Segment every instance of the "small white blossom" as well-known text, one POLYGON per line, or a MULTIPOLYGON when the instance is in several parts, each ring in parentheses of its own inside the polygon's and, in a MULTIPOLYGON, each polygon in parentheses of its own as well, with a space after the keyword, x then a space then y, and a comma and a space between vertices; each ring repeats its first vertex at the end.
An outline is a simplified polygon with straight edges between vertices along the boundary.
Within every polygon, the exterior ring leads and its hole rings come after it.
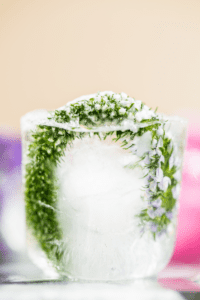
POLYGON ((162 153, 160 149, 158 148, 156 148, 156 152, 160 157, 162 154, 162 153))
POLYGON ((156 156, 156 151, 154 150, 150 151, 149 150, 149 155, 151 159, 155 154, 156 156))
POLYGON ((130 130, 135 133, 136 131, 137 133, 137 126, 134 124, 133 124, 130 126, 130 130))
POLYGON ((156 171, 156 180, 157 182, 161 182, 163 179, 163 170, 161 168, 157 168, 156 171))
POLYGON ((173 214, 170 210, 169 212, 166 212, 166 215, 169 220, 172 220, 173 216, 173 214))
POLYGON ((70 112, 70 106, 66 106, 66 111, 68 115, 70 112))
POLYGON ((162 127, 161 129, 161 126, 160 126, 157 131, 158 136, 159 135, 163 135, 164 132, 162 127))
POLYGON ((128 100, 131 104, 134 103, 134 99, 130 97, 129 96, 128 100))
POLYGON ((118 94, 115 94, 114 97, 116 100, 120 100, 121 98, 122 97, 118 94))
POLYGON ((137 121, 137 122, 141 122, 143 118, 143 116, 141 112, 137 112, 135 116, 135 117, 137 121))
POLYGON ((157 208, 161 206, 162 202, 163 201, 159 198, 151 202, 152 206, 157 208))
POLYGON ((149 107, 146 105, 144 105, 143 108, 144 110, 149 111, 149 107))
POLYGON ((150 162, 149 156, 147 154, 144 160, 144 162, 145 164, 149 164, 150 162))
POLYGON ((152 148, 155 148, 157 145, 157 140, 155 139, 153 139, 152 144, 152 148))
POLYGON ((172 190, 173 198, 178 199, 180 191, 180 186, 178 183, 172 190))
POLYGON ((104 111, 109 107, 105 104, 103 107, 102 107, 103 112, 104 111))
POLYGON ((154 111, 153 110, 149 110, 149 112, 151 116, 151 117, 155 117, 156 115, 154 111))
POLYGON ((140 110, 139 109, 141 108, 142 101, 138 100, 136 100, 134 105, 136 109, 140 110))
POLYGON ((158 141, 157 147, 163 147, 163 139, 160 137, 158 141))
POLYGON ((158 225, 152 222, 150 225, 150 228, 152 232, 156 232, 157 230, 158 225))
POLYGON ((95 108, 96 110, 100 110, 101 108, 102 107, 98 104, 95 104, 95 108))
POLYGON ((59 145, 61 142, 59 138, 55 143, 55 146, 59 145))
POLYGON ((175 171, 177 172, 173 175, 174 179, 177 179, 175 180, 179 181, 181 177, 181 173, 179 169, 178 171, 175 171))
POLYGON ((113 103, 111 103, 110 106, 111 109, 114 109, 115 108, 115 104, 113 103))
POLYGON ((164 208, 160 207, 156 209, 158 210, 155 211, 155 215, 159 217, 160 217, 166 212, 164 208))
POLYGON ((148 201, 150 197, 150 193, 146 190, 145 190, 142 195, 145 201, 148 201))
POLYGON ((107 103, 108 100, 106 95, 105 97, 104 95, 103 100, 107 103))
POLYGON ((143 119, 150 119, 151 117, 151 116, 148 111, 144 110, 142 110, 142 113, 141 111, 143 119))
POLYGON ((115 115, 115 112, 113 110, 110 115, 112 117, 116 116, 115 115))
POLYGON ((152 192, 155 192, 156 190, 157 185, 155 181, 154 181, 150 182, 150 183, 149 187, 152 192))
POLYGON ((147 211, 147 215, 148 214, 150 218, 154 219, 156 216, 155 212, 153 208, 149 208, 147 211))
POLYGON ((128 115, 128 119, 132 119, 130 120, 134 119, 134 115, 131 111, 128 115))
POLYGON ((120 108, 119 111, 120 114, 125 114, 126 113, 126 109, 122 108, 120 108))
POLYGON ((167 138, 171 140, 172 140, 172 134, 169 132, 168 131, 165 135, 165 138, 167 138))
POLYGON ((163 155, 161 155, 158 162, 160 168, 161 166, 161 162, 163 162, 164 164, 165 160, 163 155))
POLYGON ((160 189, 165 191, 165 193, 168 187, 171 183, 171 181, 169 177, 165 176, 161 182, 160 181, 159 187, 160 189))
POLYGON ((101 96, 99 95, 94 99, 98 102, 101 102, 101 96))

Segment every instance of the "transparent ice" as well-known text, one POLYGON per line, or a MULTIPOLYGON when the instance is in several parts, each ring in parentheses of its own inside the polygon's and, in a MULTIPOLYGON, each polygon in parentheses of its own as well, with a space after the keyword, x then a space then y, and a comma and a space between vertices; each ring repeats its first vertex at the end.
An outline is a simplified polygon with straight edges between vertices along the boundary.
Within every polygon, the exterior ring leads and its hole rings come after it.
MULTIPOLYGON (((176 235, 177 207, 166 233, 162 234, 154 239, 151 231, 145 231, 142 235, 138 215, 147 205, 141 197, 142 189, 146 183, 144 178, 145 172, 139 167, 132 169, 125 167, 139 160, 137 156, 150 149, 151 134, 147 133, 140 139, 136 139, 137 149, 136 156, 120 147, 120 142, 115 143, 109 136, 104 142, 95 136, 91 137, 85 136, 82 140, 76 139, 71 148, 66 149, 65 156, 56 171, 59 184, 59 193, 57 209, 57 216, 63 232, 63 240, 61 244, 64 249, 64 255, 60 265, 53 275, 60 269, 63 275, 73 279, 113 281, 156 276, 168 263, 172 254, 176 235)), ((36 123, 44 122, 47 112, 43 111, 29 113, 22 120, 23 154, 23 178, 25 174, 24 164, 28 162, 27 157, 28 145, 31 140, 30 129, 34 127, 36 123)), ((171 117, 170 125, 167 129, 176 142, 181 160, 183 159, 186 125, 180 118, 171 117)), ((44 271, 49 272, 53 270, 45 255, 39 248, 33 237, 29 237, 29 251, 37 264, 43 267, 44 271)), ((47 126, 56 126, 48 122, 47 126)), ((178 175, 181 180, 181 171, 178 175)))

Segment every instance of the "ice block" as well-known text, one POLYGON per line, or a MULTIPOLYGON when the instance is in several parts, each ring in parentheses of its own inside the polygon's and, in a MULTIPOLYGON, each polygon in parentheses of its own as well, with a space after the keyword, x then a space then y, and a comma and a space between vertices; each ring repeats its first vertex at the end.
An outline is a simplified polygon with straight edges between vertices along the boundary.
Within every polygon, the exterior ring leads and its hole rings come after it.
POLYGON ((29 113, 22 117, 21 122, 23 153, 23 189, 26 211, 28 252, 33 259, 47 274, 73 280, 102 281, 117 281, 156 276, 168 263, 173 252, 176 235, 176 225, 179 204, 178 200, 181 186, 181 174, 186 137, 187 121, 181 118, 158 113, 145 105, 142 101, 133 99, 124 93, 119 94, 112 92, 98 92, 100 93, 83 96, 72 101, 54 111, 38 110, 29 113))

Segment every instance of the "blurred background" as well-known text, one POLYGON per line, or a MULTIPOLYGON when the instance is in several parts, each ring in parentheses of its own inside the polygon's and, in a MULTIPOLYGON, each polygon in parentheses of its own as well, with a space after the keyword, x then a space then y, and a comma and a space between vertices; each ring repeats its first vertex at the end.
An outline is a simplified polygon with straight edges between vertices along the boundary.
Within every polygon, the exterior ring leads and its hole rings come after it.
POLYGON ((22 193, 21 188, 21 150, 20 117, 30 111, 36 109, 54 110, 77 97, 99 91, 110 90, 118 93, 124 92, 133 97, 141 100, 154 109, 158 106, 158 112, 178 115, 188 119, 188 134, 183 172, 183 180, 180 200, 181 202, 176 246, 171 263, 200 265, 200 54, 200 0, 139 0, 38 0, 0 0, 0 174, 0 259, 2 263, 16 260, 25 247, 25 232, 22 193))

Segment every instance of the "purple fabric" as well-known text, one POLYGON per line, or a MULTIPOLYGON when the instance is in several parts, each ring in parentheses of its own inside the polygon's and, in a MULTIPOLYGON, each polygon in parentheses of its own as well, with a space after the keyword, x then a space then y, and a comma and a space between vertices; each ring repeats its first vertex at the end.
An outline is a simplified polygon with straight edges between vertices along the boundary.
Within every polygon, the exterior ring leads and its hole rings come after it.
POLYGON ((0 139, 0 171, 6 173, 12 172, 15 167, 20 166, 21 162, 21 141, 19 138, 15 138, 3 136, 1 136, 0 139))

